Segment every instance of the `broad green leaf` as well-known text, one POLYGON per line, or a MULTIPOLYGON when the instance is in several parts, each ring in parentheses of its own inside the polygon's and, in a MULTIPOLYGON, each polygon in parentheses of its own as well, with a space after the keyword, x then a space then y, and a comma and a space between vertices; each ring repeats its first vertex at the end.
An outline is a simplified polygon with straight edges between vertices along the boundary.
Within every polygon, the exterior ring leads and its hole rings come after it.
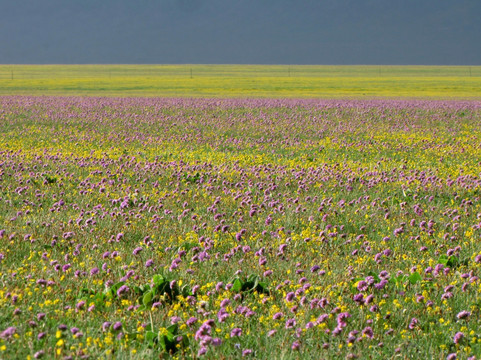
POLYGON ((446 264, 446 266, 453 268, 457 266, 459 263, 459 259, 455 256, 450 256, 447 261, 446 264))
POLYGON ((182 346, 186 348, 187 347, 189 346, 189 340, 187 334, 183 334, 182 337, 182 346))
POLYGON ((151 331, 146 331, 145 336, 145 340, 151 345, 153 345, 155 340, 157 336, 157 334, 151 331))
POLYGON ((255 290, 256 290, 259 282, 259 278, 257 275, 254 280, 254 284, 252 288, 255 290))
POLYGON ((177 350, 176 347, 176 343, 174 340, 173 336, 169 333, 167 335, 163 335, 159 336, 159 342, 161 345, 162 349, 166 352, 170 352, 170 351, 174 352, 177 350))
POLYGON ((243 285, 242 281, 238 278, 236 278, 233 283, 233 285, 232 290, 236 292, 238 292, 242 290, 243 285))
POLYGON ((447 255, 444 254, 440 256, 438 260, 438 263, 445 265, 447 265, 448 259, 449 259, 447 255))
POLYGON ((166 329, 169 333, 173 335, 177 335, 178 331, 178 324, 173 324, 166 328, 166 329))
POLYGON ((422 281, 422 277, 421 276, 418 272, 415 272, 409 276, 409 281, 411 284, 415 284, 420 281, 422 281))
POLYGON ((153 301, 154 295, 150 290, 149 292, 147 292, 143 295, 142 302, 145 307, 148 308, 152 305, 153 301))
POLYGON ((165 281, 165 279, 162 275, 158 274, 155 274, 153 278, 153 282, 155 285, 159 285, 165 281))

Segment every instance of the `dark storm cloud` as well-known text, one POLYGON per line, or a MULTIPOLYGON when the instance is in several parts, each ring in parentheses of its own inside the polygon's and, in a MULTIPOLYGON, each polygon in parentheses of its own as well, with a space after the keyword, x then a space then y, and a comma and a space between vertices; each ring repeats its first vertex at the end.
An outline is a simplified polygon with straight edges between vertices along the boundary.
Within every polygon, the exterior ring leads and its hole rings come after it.
POLYGON ((480 0, 296 0, 237 0, 232 2, 223 0, 42 0, 0 0, 0 63, 253 63, 294 64, 481 64, 480 27, 481 4, 480 0))

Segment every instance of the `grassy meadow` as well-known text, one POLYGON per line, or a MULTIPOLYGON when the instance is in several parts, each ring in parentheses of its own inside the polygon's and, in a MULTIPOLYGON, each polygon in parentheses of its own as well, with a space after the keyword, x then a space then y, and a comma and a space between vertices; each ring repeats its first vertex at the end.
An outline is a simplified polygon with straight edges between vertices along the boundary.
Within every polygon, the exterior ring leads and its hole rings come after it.
POLYGON ((0 359, 57 359, 245 359, 396 359, 400 358, 473 359, 481 354, 481 161, 481 67, 396 66, 130 65, 0 65, 0 359))
MULTIPOLYGON (((467 359, 481 355, 481 146, 481 105, 480 101, 374 100, 141 98, 3 96, 0 100, 0 353, 1 359, 241 359, 467 359)), ((39 75, 38 82, 25 82, 31 91, 35 84, 66 93, 59 83, 39 75)), ((102 71, 107 93, 114 93, 121 82, 109 82, 102 71)), ((64 81, 78 85, 78 74, 64 81)), ((448 78, 433 74, 431 78, 445 83, 448 78)), ((253 94, 238 84, 244 96, 253 94)), ((215 90, 208 76, 205 87, 215 90)), ((263 94, 272 94, 264 81, 263 94)), ((145 84, 149 77, 133 77, 145 84)), ((382 92, 395 93, 383 84, 382 92)), ((84 82, 94 81, 92 71, 84 82)), ((112 74, 112 79, 122 79, 124 75, 112 74)), ((359 81, 375 78, 364 74, 359 81)))
POLYGON ((281 65, 0 65, 0 95, 110 96, 209 97, 320 98, 396 97, 411 98, 442 99, 481 98, 481 66, 321 66, 281 65))

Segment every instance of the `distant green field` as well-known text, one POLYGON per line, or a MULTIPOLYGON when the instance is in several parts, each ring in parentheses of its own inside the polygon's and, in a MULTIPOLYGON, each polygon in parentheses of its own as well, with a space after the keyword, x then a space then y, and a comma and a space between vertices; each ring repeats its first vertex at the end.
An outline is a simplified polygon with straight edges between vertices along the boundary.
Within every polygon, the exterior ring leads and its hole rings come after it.
POLYGON ((481 66, 338 66, 264 65, 0 65, 0 95, 72 95, 95 96, 151 96, 174 97, 317 97, 329 98, 340 97, 346 98, 357 97, 453 98, 476 99, 481 98, 481 66))

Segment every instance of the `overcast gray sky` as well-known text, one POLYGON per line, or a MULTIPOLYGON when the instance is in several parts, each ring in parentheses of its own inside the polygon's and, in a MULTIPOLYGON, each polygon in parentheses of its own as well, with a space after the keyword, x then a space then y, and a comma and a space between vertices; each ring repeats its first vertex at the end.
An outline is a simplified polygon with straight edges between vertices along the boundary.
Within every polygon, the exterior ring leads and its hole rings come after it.
POLYGON ((140 63, 161 64, 192 63, 272 64, 422 64, 445 65, 481 65, 481 0, 212 0, 0 0, 0 63, 76 63, 140 63))

